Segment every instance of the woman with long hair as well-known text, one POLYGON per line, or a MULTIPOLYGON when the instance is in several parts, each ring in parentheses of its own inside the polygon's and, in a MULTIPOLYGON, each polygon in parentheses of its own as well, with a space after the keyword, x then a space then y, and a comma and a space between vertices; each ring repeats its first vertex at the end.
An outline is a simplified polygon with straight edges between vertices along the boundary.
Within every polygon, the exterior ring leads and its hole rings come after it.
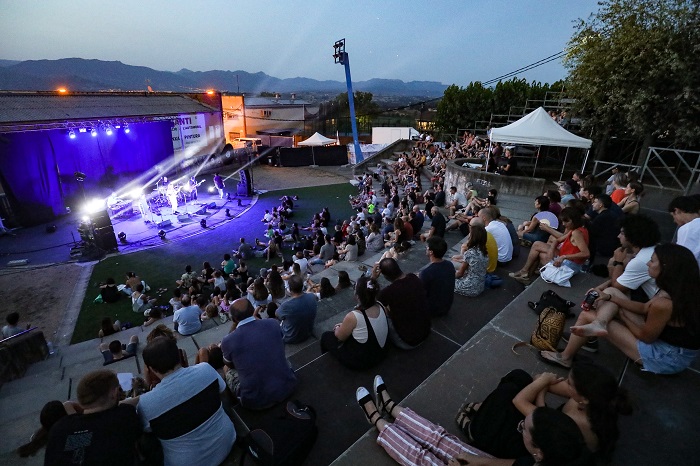
POLYGON ((525 454, 527 449, 514 428, 539 406, 545 406, 546 396, 550 394, 565 398, 565 403, 558 409, 574 421, 584 438, 587 448, 604 460, 609 460, 619 436, 617 421, 619 414, 630 414, 631 410, 626 391, 619 388, 613 374, 605 368, 586 361, 577 361, 565 379, 551 373, 544 373, 532 377, 523 370, 513 370, 501 379, 495 390, 481 403, 465 403, 458 412, 456 422, 467 437, 470 444, 499 458, 519 457, 525 454))
POLYGON ((685 247, 671 243, 658 245, 647 265, 649 276, 655 280, 659 290, 647 303, 632 301, 618 289, 611 287, 602 292, 589 311, 581 312, 575 326, 571 327, 572 334, 563 352, 541 351, 541 356, 545 361, 564 367, 570 367, 574 356, 590 336, 605 337, 631 359, 648 371, 660 374, 671 374, 680 372, 688 367, 700 352, 700 310, 698 306, 700 299, 700 272, 693 253, 685 247))
POLYGON ((273 300, 277 301, 284 298, 286 294, 285 289, 285 283, 280 274, 277 268, 273 268, 268 275, 266 284, 271 295, 273 300))
POLYGON ((339 270, 338 273, 338 283, 335 288, 336 292, 338 292, 344 289, 353 287, 353 283, 350 279, 349 275, 347 271, 339 270))
POLYGON ((582 214, 578 209, 567 207, 561 211, 560 219, 565 228, 563 233, 543 224, 539 227, 555 238, 546 242, 538 241, 532 244, 527 260, 521 270, 509 273, 509 276, 526 285, 531 284, 531 276, 537 268, 552 261, 554 266, 559 267, 563 265, 571 269, 576 273, 580 272, 583 265, 590 256, 588 231, 585 227, 582 214))
POLYGON ((452 257, 455 262, 462 263, 455 276, 455 292, 468 297, 475 297, 481 294, 485 287, 485 279, 487 271, 488 261, 488 255, 486 247, 487 233, 483 225, 477 224, 470 226, 470 233, 467 241, 462 247, 462 255, 452 257))
POLYGON ((321 339, 321 348, 323 353, 330 352, 342 364, 352 369, 365 369, 374 366, 383 359, 388 339, 388 324, 386 314, 383 305, 376 300, 379 290, 379 286, 376 280, 363 275, 357 280, 355 288, 355 298, 358 303, 355 309, 351 311, 346 315, 341 323, 336 324, 333 331, 323 332, 321 339))
POLYGON ((247 289, 247 299, 250 301, 254 308, 258 306, 265 305, 272 301, 272 297, 269 292, 266 286, 262 277, 257 277, 253 282, 247 289))
POLYGON ((521 446, 517 454, 495 457, 477 447, 466 444, 443 428, 422 417, 410 409, 401 406, 392 399, 381 376, 376 376, 374 382, 374 399, 366 388, 360 386, 356 392, 356 399, 369 423, 375 425, 379 433, 377 441, 394 460, 403 465, 441 465, 458 466, 468 464, 472 466, 528 465, 549 466, 591 466, 595 464, 593 456, 587 447, 581 431, 574 420, 559 410, 543 406, 534 407, 514 425, 509 426, 516 443, 521 446), (385 421, 384 416, 393 418, 394 422, 385 421))

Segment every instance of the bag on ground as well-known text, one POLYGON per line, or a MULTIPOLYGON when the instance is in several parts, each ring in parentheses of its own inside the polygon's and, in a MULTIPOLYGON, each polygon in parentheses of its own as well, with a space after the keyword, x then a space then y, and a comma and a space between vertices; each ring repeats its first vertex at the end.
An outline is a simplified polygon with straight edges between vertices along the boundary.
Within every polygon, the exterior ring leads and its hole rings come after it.
POLYGON ((545 282, 554 284, 565 287, 571 287, 570 278, 576 273, 572 269, 564 265, 558 267, 554 265, 552 261, 551 261, 540 269, 540 276, 545 282))
MULTIPOLYGON (((256 463, 265 466, 293 466, 302 464, 310 452, 317 438, 316 414, 313 408, 298 401, 299 400, 290 401, 272 418, 262 422, 257 428, 251 430, 244 440, 248 454, 252 455, 256 463)), ((240 464, 243 464, 245 459, 245 454, 240 464)))

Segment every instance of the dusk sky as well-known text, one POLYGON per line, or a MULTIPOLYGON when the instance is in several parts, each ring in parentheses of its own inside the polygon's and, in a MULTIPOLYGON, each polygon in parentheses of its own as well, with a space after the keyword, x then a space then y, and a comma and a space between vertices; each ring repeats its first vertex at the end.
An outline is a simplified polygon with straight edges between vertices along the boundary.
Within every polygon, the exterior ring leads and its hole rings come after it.
MULTIPOLYGON (((574 30, 574 20, 587 17, 597 9, 597 0, 436 0, 432 1, 394 0, 341 2, 310 0, 299 1, 279 0, 234 1, 128 0, 109 2, 90 0, 0 0, 0 59, 18 60, 67 58, 72 57, 106 60, 170 71, 186 68, 197 71, 217 69, 262 72, 281 78, 301 76, 322 80, 344 81, 342 66, 333 63, 333 42, 345 37, 354 81, 380 78, 435 81, 463 86, 474 80, 484 81, 497 77, 563 50, 574 30)), ((531 80, 552 82, 565 76, 566 71, 560 62, 552 62, 519 76, 531 80)))

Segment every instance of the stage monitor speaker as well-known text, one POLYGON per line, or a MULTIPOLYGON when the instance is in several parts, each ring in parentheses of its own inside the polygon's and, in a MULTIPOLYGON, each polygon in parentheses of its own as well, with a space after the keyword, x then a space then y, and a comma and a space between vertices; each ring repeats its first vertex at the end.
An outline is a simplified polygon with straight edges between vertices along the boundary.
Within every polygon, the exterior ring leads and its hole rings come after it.
POLYGON ((207 205, 206 204, 206 208, 211 209, 216 209, 217 207, 215 202, 212 202, 207 205))
POLYGON ((114 230, 112 226, 95 229, 95 243, 97 246, 99 248, 107 251, 116 250, 118 247, 117 239, 114 233, 114 230))
POLYGON ((206 215, 207 213, 207 207, 208 206, 204 205, 196 211, 195 212, 196 215, 206 215))
POLYGON ((57 231, 57 226, 55 225, 50 225, 46 227, 46 232, 49 233, 53 233, 57 231))
POLYGON ((163 228, 171 226, 172 224, 171 220, 167 219, 156 224, 158 228, 163 228))
POLYGON ((112 223, 108 212, 105 210, 96 213, 91 216, 91 220, 93 224, 94 228, 99 229, 97 228, 102 228, 112 226, 112 223))
POLYGON ((239 172, 240 180, 237 186, 237 195, 239 196, 248 197, 252 195, 252 186, 250 173, 250 169, 244 169, 239 172))

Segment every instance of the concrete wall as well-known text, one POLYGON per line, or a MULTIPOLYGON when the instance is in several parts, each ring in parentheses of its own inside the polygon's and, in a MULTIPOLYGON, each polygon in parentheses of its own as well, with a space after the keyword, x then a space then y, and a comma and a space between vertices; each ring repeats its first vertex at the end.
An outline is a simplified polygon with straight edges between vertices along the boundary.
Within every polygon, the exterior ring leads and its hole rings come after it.
POLYGON ((447 163, 445 178, 445 190, 452 186, 456 186, 462 192, 467 182, 471 181, 478 192, 480 196, 485 196, 489 189, 496 189, 499 193, 505 194, 534 197, 541 195, 545 189, 545 179, 528 177, 514 176, 504 176, 471 169, 461 166, 463 163, 473 161, 470 159, 456 159, 447 163))

